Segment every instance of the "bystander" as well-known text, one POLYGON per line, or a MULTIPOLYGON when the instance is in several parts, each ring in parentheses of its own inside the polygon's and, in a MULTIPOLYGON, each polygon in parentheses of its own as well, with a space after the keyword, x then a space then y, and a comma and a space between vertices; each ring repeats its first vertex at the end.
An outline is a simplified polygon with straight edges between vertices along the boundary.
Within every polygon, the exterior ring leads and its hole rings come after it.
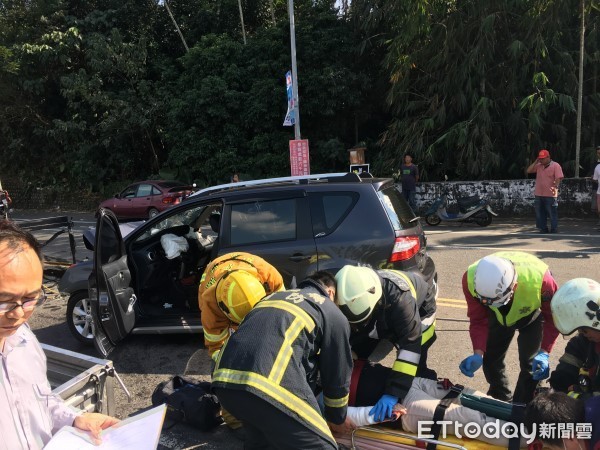
POLYGON ((407 152, 404 156, 403 163, 400 168, 402 189, 403 196, 408 202, 412 209, 416 212, 416 202, 415 198, 416 190, 416 185, 419 180, 419 171, 418 166, 412 163, 413 159, 412 154, 407 152))
POLYGON ((78 411, 66 405, 61 398, 52 393, 47 377, 46 359, 42 349, 27 322, 37 306, 41 305, 46 299, 42 286, 42 258, 39 244, 31 234, 20 229, 11 222, 2 220, 0 224, 0 355, 2 368, 0 374, 0 403, 2 410, 0 417, 0 449, 42 449, 61 427, 70 426, 90 432, 94 440, 99 440, 101 431, 117 423, 117 419, 101 414, 78 411))
POLYGON ((535 173, 536 177, 534 190, 535 200, 536 226, 542 233, 548 233, 548 226, 547 221, 550 217, 550 233, 557 233, 558 229, 558 189, 561 182, 564 177, 561 166, 556 162, 551 160, 550 153, 544 149, 539 152, 538 157, 527 169, 527 173, 535 173))
MULTIPOLYGON (((600 178, 600 145, 596 147, 597 160, 594 171, 592 176, 593 182, 594 191, 593 195, 595 202, 592 202, 593 204, 595 203, 595 210, 599 216, 599 220, 596 227, 600 227, 600 182, 599 184, 600 178)), ((594 210, 594 208, 591 209, 594 210)))

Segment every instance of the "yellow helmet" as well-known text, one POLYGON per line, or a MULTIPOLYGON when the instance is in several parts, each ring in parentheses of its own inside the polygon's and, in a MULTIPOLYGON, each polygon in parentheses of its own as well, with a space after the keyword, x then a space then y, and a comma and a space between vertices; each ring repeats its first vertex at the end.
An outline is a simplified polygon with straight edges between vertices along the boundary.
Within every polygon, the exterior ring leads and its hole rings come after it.
POLYGON ((223 313, 233 322, 239 324, 255 305, 259 301, 266 295, 265 289, 255 275, 243 270, 233 270, 224 274, 217 283, 216 292, 217 304, 223 313))

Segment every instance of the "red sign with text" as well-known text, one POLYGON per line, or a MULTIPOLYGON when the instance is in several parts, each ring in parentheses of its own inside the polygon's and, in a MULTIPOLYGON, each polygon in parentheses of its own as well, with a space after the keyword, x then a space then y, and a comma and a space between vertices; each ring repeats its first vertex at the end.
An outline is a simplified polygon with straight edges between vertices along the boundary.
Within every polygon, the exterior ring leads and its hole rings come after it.
POLYGON ((291 176, 295 176, 310 175, 309 148, 309 140, 289 140, 291 172, 291 176))

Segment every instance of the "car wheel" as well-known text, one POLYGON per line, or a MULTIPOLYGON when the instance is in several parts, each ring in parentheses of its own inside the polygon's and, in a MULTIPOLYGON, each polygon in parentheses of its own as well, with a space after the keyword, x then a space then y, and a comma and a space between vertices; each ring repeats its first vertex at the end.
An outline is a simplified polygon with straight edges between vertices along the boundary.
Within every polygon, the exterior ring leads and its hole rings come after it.
POLYGON ((436 214, 431 214, 425 217, 427 218, 425 219, 428 225, 435 226, 440 225, 441 221, 440 217, 436 214))
POLYGON ((148 211, 148 218, 152 218, 159 214, 159 211, 155 208, 150 208, 148 211))
POLYGON ((75 338, 82 343, 88 345, 93 345, 94 335, 93 337, 94 325, 91 313, 91 305, 88 293, 87 291, 78 291, 70 296, 67 305, 66 319, 70 331, 75 338))
POLYGON ((492 214, 487 211, 481 211, 475 215, 475 222, 480 226, 484 227, 490 225, 492 222, 493 217, 492 214))

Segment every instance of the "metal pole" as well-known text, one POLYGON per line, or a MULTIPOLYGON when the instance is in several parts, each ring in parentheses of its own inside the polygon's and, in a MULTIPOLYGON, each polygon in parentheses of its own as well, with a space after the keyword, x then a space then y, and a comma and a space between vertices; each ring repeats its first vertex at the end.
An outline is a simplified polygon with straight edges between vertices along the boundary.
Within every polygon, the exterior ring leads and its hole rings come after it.
POLYGON ((584 44, 585 36, 584 38, 585 30, 585 0, 581 0, 581 17, 580 40, 579 76, 578 87, 578 104, 577 108, 576 131, 575 168, 575 178, 579 177, 580 156, 581 136, 582 107, 583 87, 583 77, 584 55, 585 49, 584 44))
POLYGON ((189 48, 179 27, 176 21, 175 20, 173 15, 168 4, 167 0, 164 0, 164 4, 167 10, 170 17, 173 22, 180 37, 186 50, 186 52, 189 52, 189 48))
POLYGON ((291 57, 292 61, 292 76, 293 94, 294 110, 295 124, 294 128, 295 134, 295 140, 301 140, 300 125, 299 103, 298 90, 297 66, 296 57, 295 27, 293 0, 288 0, 288 8, 290 24, 291 57))

